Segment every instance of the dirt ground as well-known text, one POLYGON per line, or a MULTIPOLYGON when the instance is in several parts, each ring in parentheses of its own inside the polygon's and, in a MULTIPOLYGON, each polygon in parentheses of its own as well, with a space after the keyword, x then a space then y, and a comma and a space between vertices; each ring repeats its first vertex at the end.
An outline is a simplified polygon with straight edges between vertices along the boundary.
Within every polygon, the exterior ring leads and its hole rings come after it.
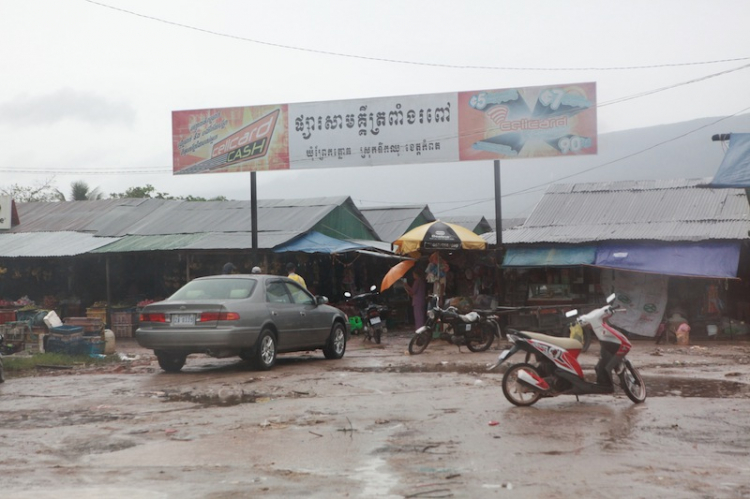
MULTIPOLYGON (((118 340, 117 351, 127 358, 120 363, 97 369, 40 370, 35 377, 11 378, 0 388, 0 497, 26 499, 67 498, 186 498, 301 497, 324 498, 546 497, 750 498, 750 341, 710 342, 681 347, 637 340, 630 357, 643 374, 650 396, 644 404, 634 406, 624 394, 543 399, 531 408, 516 408, 504 399, 500 385, 502 371, 486 371, 506 343, 496 344, 487 352, 471 353, 440 340, 433 342, 421 356, 407 354, 408 333, 391 333, 377 346, 353 336, 343 360, 327 361, 320 352, 281 355, 273 371, 257 372, 238 359, 215 359, 192 355, 181 374, 162 373, 150 352, 139 348, 133 341, 118 340)), ((581 357, 584 368, 593 369, 599 345, 581 357)))

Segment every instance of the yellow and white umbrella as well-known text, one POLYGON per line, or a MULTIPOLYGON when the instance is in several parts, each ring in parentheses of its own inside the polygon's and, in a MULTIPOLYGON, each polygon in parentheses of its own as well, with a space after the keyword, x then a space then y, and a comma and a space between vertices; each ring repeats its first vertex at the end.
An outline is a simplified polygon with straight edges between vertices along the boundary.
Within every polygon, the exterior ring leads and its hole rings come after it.
POLYGON ((410 254, 416 251, 429 251, 442 250, 453 251, 461 249, 473 250, 486 248, 486 243, 484 239, 470 230, 458 225, 448 223, 437 220, 417 227, 409 231, 393 242, 398 254, 410 254))

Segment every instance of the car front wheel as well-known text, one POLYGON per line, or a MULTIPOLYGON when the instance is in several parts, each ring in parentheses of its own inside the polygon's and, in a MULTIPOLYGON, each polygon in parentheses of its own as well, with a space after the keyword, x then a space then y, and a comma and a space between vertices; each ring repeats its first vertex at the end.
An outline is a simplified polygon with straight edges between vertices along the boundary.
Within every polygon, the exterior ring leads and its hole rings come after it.
POLYGON ((346 333, 343 325, 337 322, 333 327, 331 333, 327 342, 323 349, 324 354, 326 359, 339 359, 343 357, 346 349, 346 333))
POLYGON ((259 370, 268 370, 272 368, 275 363, 277 354, 275 337, 271 331, 266 329, 262 331, 255 352, 253 363, 255 368, 259 370))

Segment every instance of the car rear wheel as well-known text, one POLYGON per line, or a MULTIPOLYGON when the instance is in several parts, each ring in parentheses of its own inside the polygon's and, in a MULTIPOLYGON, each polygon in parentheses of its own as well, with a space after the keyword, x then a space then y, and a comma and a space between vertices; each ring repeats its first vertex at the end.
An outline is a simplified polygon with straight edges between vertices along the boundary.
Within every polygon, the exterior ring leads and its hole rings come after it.
POLYGON ((342 324, 338 323, 335 323, 332 329, 331 333, 327 342, 323 349, 324 356, 328 359, 339 359, 343 357, 346 349, 346 337, 345 330, 342 324))
POLYGON ((261 370, 268 370, 272 368, 275 363, 277 354, 276 343, 276 339, 272 332, 266 329, 262 331, 254 354, 253 363, 255 368, 261 370))
POLYGON ((160 367, 165 371, 171 373, 175 373, 180 371, 186 362, 187 355, 173 352, 157 351, 155 353, 160 367))

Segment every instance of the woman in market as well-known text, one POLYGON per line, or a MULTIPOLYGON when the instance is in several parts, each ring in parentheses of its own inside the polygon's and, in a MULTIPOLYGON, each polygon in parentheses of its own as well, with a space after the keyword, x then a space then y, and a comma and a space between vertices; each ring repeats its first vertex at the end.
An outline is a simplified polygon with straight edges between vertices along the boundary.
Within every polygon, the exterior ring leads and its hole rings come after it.
POLYGON ((421 269, 415 268, 412 273, 413 280, 411 285, 407 282, 403 283, 405 289, 411 298, 413 309, 415 324, 415 328, 418 329, 425 325, 426 301, 426 284, 424 275, 421 269))

